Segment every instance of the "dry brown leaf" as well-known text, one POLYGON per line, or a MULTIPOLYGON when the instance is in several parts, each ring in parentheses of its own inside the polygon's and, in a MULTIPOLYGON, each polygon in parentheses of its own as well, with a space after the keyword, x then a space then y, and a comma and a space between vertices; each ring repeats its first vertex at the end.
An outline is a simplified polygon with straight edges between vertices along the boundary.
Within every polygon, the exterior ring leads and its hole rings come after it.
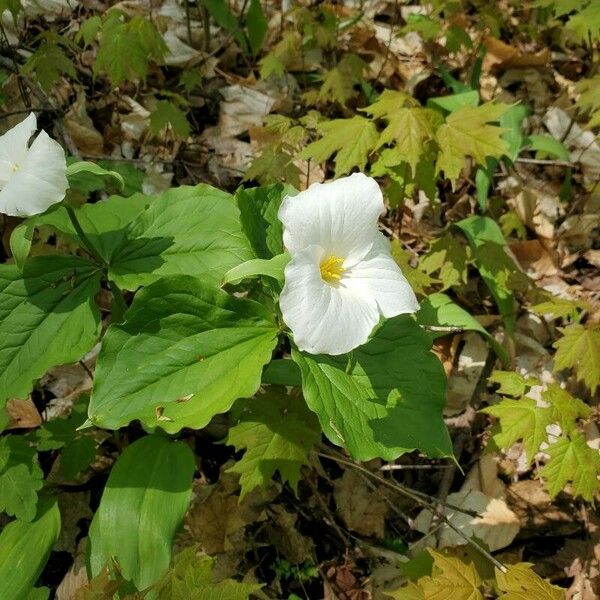
POLYGON ((275 505, 270 508, 270 512, 274 512, 274 518, 270 519, 266 527, 271 542, 284 557, 292 564, 299 564, 308 559, 311 555, 314 545, 313 541, 300 533, 297 528, 298 515, 286 511, 282 506, 275 505))
POLYGON ((487 50, 484 60, 483 68, 486 72, 495 67, 502 67, 506 68, 511 67, 517 68, 534 67, 539 67, 548 64, 551 54, 548 48, 535 53, 524 52, 519 49, 504 42, 490 35, 484 37, 483 42, 487 50))
POLYGON ((103 155, 104 142, 103 137, 94 125, 87 112, 86 107, 86 97, 83 91, 79 91, 77 98, 66 115, 64 121, 68 131, 79 152, 84 155, 99 156, 103 155))
POLYGON ((8 425, 4 428, 7 430, 23 428, 34 428, 41 425, 42 419, 35 405, 30 398, 24 400, 14 399, 8 400, 6 404, 6 410, 10 419, 8 425))
POLYGON ((384 499, 370 488, 359 474, 350 469, 345 471, 342 477, 334 482, 334 496, 339 514, 349 529, 365 536, 384 537, 384 525, 388 507, 384 499))

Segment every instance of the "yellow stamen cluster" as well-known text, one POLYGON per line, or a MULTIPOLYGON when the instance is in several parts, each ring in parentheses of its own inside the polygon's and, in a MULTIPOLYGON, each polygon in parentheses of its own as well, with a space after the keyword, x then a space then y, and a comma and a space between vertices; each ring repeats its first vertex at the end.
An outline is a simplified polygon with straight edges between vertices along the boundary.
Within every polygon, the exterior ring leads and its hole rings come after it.
POLYGON ((344 259, 331 255, 320 264, 320 272, 323 280, 331 284, 335 284, 339 282, 344 271, 343 265, 344 259))
POLYGON ((17 172, 19 170, 20 166, 18 163, 12 163, 11 168, 12 172, 17 172))

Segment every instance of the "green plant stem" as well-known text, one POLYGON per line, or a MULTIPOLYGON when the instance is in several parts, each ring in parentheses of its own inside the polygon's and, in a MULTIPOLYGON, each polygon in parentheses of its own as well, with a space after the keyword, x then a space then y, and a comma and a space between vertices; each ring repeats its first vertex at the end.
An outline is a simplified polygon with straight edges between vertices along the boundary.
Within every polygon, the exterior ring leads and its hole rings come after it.
POLYGON ((72 224, 85 249, 94 259, 98 264, 104 267, 107 266, 106 261, 102 258, 89 239, 83 230, 74 210, 71 206, 66 203, 64 205, 68 214, 72 224))
POLYGON ((113 299, 111 310, 112 320, 115 323, 119 323, 123 322, 125 312, 128 308, 124 298, 122 290, 118 286, 115 282, 109 280, 109 287, 112 293, 113 299))

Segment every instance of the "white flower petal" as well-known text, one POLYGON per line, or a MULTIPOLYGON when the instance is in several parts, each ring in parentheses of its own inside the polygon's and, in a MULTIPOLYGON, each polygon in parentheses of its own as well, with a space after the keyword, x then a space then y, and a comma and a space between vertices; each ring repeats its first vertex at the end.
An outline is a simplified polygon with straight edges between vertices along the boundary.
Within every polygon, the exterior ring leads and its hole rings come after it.
POLYGON ((285 268, 285 284, 280 297, 280 305, 284 320, 291 330, 296 344, 300 350, 315 354, 323 354, 337 355, 345 353, 365 343, 379 319, 379 312, 375 300, 354 292, 341 286, 333 286, 323 281, 320 275, 319 264, 324 254, 324 249, 315 245, 296 253, 285 268))
POLYGON ((379 232, 370 252, 359 263, 344 272, 340 285, 355 293, 374 298, 382 315, 387 319, 401 314, 414 313, 420 308, 412 288, 391 256, 389 242, 385 236, 379 232))
POLYGON ((345 258, 344 266, 350 266, 362 258, 371 247, 373 234, 377 226, 377 219, 384 209, 382 193, 376 181, 359 172, 354 174, 325 184, 316 183, 297 195, 285 198, 279 210, 279 218, 284 224, 284 244, 292 255, 314 244, 320 245, 324 250, 326 256, 333 255, 345 258))
POLYGON ((60 144, 50 138, 45 132, 41 131, 28 150, 19 167, 0 192, 0 212, 13 216, 23 217, 43 213, 52 205, 61 201, 64 197, 68 184, 66 176, 66 162, 64 152, 60 144))
POLYGON ((14 174, 14 166, 22 163, 28 151, 28 143, 37 128, 37 121, 34 113, 30 113, 28 117, 12 128, 0 137, 0 186, 4 185, 14 174))

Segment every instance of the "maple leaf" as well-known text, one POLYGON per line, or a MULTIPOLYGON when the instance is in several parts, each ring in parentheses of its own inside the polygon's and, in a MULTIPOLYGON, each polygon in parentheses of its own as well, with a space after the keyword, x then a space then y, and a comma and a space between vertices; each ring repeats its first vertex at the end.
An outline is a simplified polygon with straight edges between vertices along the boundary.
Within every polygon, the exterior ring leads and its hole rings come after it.
POLYGON ((522 397, 528 387, 535 384, 533 382, 529 383, 519 373, 512 371, 506 371, 494 370, 488 379, 489 383, 499 384, 500 388, 496 391, 500 394, 516 397, 522 397))
POLYGON ((246 449, 245 455, 228 471, 240 474, 241 493, 240 500, 257 487, 267 487, 275 471, 279 472, 283 481, 288 481, 293 489, 296 490, 300 475, 302 465, 308 464, 308 451, 318 442, 320 429, 316 418, 301 398, 289 395, 281 388, 274 388, 253 399, 243 403, 244 410, 239 423, 230 429, 227 439, 227 443, 236 447, 236 450, 246 449))
POLYGON ((470 248, 461 242, 457 237, 447 234, 433 241, 427 253, 420 261, 420 266, 426 273, 431 274, 439 271, 438 277, 442 282, 444 289, 467 282, 467 273, 468 263, 471 255, 470 248))
POLYGON ((507 143, 502 139, 503 129, 489 123, 497 120, 509 107, 505 105, 488 103, 477 107, 464 106, 453 112, 448 116, 445 123, 439 127, 436 133, 436 139, 440 149, 436 165, 436 172, 444 172, 445 177, 453 182, 458 178, 468 156, 472 157, 478 164, 485 165, 487 156, 499 158, 508 151, 507 143))
POLYGON ((404 92, 393 90, 385 89, 376 101, 372 104, 360 110, 369 114, 376 118, 384 118, 391 119, 398 110, 406 106, 416 107, 420 106, 417 100, 404 92))
POLYGON ((473 563, 466 564, 457 558, 446 556, 429 548, 428 551, 434 559, 433 576, 422 577, 418 582, 424 593, 424 598, 434 598, 438 600, 484 600, 480 588, 482 581, 473 563))
POLYGON ((47 32, 45 37, 39 47, 29 58, 23 67, 23 73, 35 73, 37 79, 44 90, 48 91, 60 78, 63 74, 72 77, 76 77, 76 70, 73 62, 65 53, 61 45, 62 39, 58 35, 47 32))
POLYGON ((556 384, 549 384, 547 389, 542 393, 542 399, 551 404, 552 416, 553 420, 559 424, 563 433, 569 434, 575 430, 577 419, 587 419, 591 414, 591 408, 581 400, 573 396, 556 384))
POLYGON ((366 63, 356 55, 346 54, 334 68, 328 71, 324 78, 323 83, 316 96, 317 101, 322 102, 336 101, 345 105, 347 101, 354 96, 354 82, 362 77, 362 72, 366 67, 366 63))
POLYGON ((495 570, 498 587, 502 593, 498 600, 564 600, 565 596, 565 590, 551 584, 542 578, 531 569, 532 565, 527 563, 521 563, 513 565, 507 565, 505 574, 496 567, 495 570))
POLYGON ((422 270, 411 266, 409 261, 411 256, 402 246, 399 240, 393 239, 391 242, 391 253, 393 258, 396 263, 401 268, 402 272, 417 295, 426 296, 426 290, 438 281, 422 270))
POLYGON ((587 444, 585 438, 578 432, 572 434, 571 438, 561 437, 545 451, 550 457, 550 461, 539 471, 539 475, 544 478, 551 497, 555 497, 565 486, 570 480, 572 483, 572 491, 574 496, 582 496, 585 500, 592 501, 594 494, 600 487, 600 482, 597 477, 600 472, 600 452, 587 444))
POLYGON ((585 111, 590 111, 591 119, 588 125, 590 127, 594 127, 600 124, 600 76, 597 76, 590 79, 584 79, 576 83, 575 87, 575 91, 581 94, 576 104, 585 111))
POLYGON ((368 154, 376 145, 378 138, 378 132, 372 121, 360 116, 355 116, 349 119, 339 119, 322 122, 317 125, 317 131, 322 135, 321 139, 311 143, 299 154, 299 158, 306 159, 313 159, 319 163, 323 162, 336 153, 335 164, 335 177, 348 173, 355 167, 363 170, 367 161, 368 154))
POLYGON ((105 70, 115 86, 136 76, 145 81, 148 71, 150 61, 161 61, 168 50, 164 40, 151 21, 141 16, 136 16, 127 22, 123 22, 123 13, 114 9, 109 12, 102 28, 101 41, 93 68, 95 73, 105 70))
POLYGON ((580 324, 576 323, 562 329, 563 337, 556 341, 553 345, 557 350, 554 358, 555 362, 555 371, 572 368, 576 375, 577 379, 585 383, 593 395, 600 384, 600 325, 586 327, 580 324))
POLYGON ((434 138, 435 130, 441 123, 441 118, 438 112, 431 109, 416 107, 398 109, 389 119, 388 125, 381 134, 378 143, 378 147, 395 142, 397 153, 410 165, 414 176, 421 156, 426 152, 428 142, 434 138))
POLYGON ((175 556, 173 565, 154 588, 158 597, 164 600, 204 600, 208 599, 233 600, 247 600, 249 596, 262 588, 263 584, 241 583, 231 579, 216 581, 214 573, 215 559, 209 556, 199 554, 197 546, 192 546, 183 550, 175 556))
POLYGON ((508 449, 517 441, 522 440, 527 459, 531 463, 542 442, 547 440, 546 427, 553 422, 552 413, 548 408, 538 407, 534 399, 524 397, 517 400, 505 398, 498 404, 484 408, 480 411, 491 415, 499 419, 499 426, 493 430, 493 440, 497 447, 503 449, 508 449))
POLYGON ((35 517, 38 496, 37 492, 43 487, 43 473, 38 464, 36 451, 27 442, 22 436, 8 435, 0 439, 0 509, 25 521, 31 521, 35 517))
POLYGON ((178 138, 186 140, 190 133, 190 126, 185 114, 175 103, 168 100, 159 100, 150 116, 150 133, 155 136, 169 124, 174 134, 178 138))

